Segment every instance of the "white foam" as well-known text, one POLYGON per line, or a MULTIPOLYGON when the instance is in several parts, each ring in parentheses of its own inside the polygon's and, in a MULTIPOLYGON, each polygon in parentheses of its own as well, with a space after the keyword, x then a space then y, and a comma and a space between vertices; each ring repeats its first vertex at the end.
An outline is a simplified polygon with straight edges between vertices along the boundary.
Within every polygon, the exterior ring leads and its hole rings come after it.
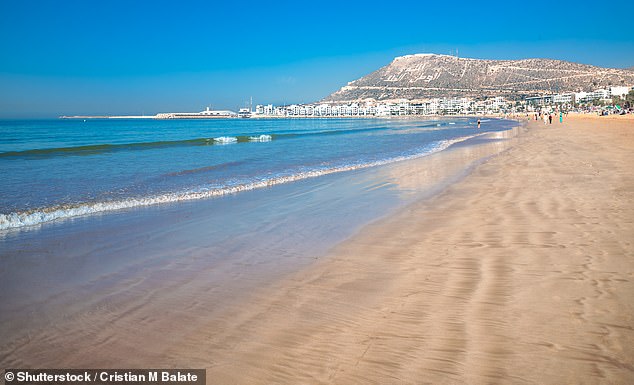
POLYGON ((141 198, 131 198, 118 201, 85 203, 74 206, 69 205, 52 207, 44 209, 17 213, 0 214, 0 230, 4 230, 39 225, 47 222, 93 214, 140 207, 210 198, 292 182, 304 179, 313 178, 330 174, 379 166, 401 161, 423 157, 444 150, 453 144, 487 133, 483 133, 439 142, 425 151, 417 154, 402 156, 370 162, 308 171, 290 175, 272 177, 238 185, 215 188, 204 188, 197 191, 190 191, 173 193, 141 198))
POLYGON ((220 144, 226 144, 237 143, 238 139, 236 137, 232 137, 222 136, 224 137, 220 137, 214 138, 214 142, 216 142, 220 144))
POLYGON ((264 135, 257 136, 253 136, 249 137, 249 141, 256 142, 267 142, 272 140, 272 136, 263 134, 264 135))

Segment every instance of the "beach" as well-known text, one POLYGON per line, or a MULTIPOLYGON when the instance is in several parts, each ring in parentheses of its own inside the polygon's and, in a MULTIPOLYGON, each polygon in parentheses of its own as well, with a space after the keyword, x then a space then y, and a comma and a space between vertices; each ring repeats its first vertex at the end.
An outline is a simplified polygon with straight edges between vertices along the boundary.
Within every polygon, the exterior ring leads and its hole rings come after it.
POLYGON ((207 324, 231 323, 230 317, 263 290, 308 267, 366 225, 391 214, 410 203, 431 196, 462 177, 479 163, 513 145, 518 130, 516 121, 486 120, 486 130, 475 131, 475 119, 427 119, 415 120, 384 120, 190 121, 33 121, 3 122, 6 134, 0 158, 6 183, 1 186, 0 206, 6 215, 0 215, 0 244, 0 367, 67 367, 84 368, 211 367, 206 345, 197 343, 196 331, 206 329, 207 324), (224 138, 230 133, 240 138, 272 134, 270 142, 240 140, 226 145, 208 143, 207 138, 224 138), (205 198, 204 192, 229 192, 205 198))
POLYGON ((414 203, 396 215, 377 222, 336 248, 328 257, 261 294, 221 323, 212 323, 190 336, 192 343, 203 345, 208 357, 208 380, 217 383, 373 383, 472 384, 506 383, 529 384, 626 384, 634 382, 634 182, 630 165, 634 164, 634 120, 569 116, 563 124, 546 125, 532 121, 520 144, 476 168, 469 176, 432 199, 414 203))
POLYGON ((631 167, 634 163, 634 119, 569 115, 562 124, 530 121, 509 138, 474 138, 480 145, 460 145, 434 155, 348 175, 340 174, 226 197, 220 206, 209 200, 64 222, 43 228, 43 234, 28 232, 15 235, 27 248, 6 255, 5 283, 17 296, 3 305, 30 316, 7 318, 2 330, 8 338, 0 351, 0 361, 7 367, 133 368, 156 367, 206 368, 208 384, 322 383, 327 384, 405 383, 428 384, 626 384, 634 382, 634 183, 631 167), (208 243, 215 236, 209 225, 214 218, 245 232, 208 243), (255 244, 245 218, 261 218, 258 226, 269 239, 255 244), (287 207, 277 216, 251 215, 281 198, 287 207), (405 206, 374 207, 394 195, 409 197, 405 206), (353 191, 358 197, 354 206, 340 198, 353 191), (296 251, 307 241, 314 254, 296 251), (356 218, 362 210, 368 217, 347 221, 336 217, 356 218), (319 243, 337 245, 321 251, 319 243), (334 217, 315 210, 335 211, 334 217), (319 221, 306 221, 307 214, 319 221))

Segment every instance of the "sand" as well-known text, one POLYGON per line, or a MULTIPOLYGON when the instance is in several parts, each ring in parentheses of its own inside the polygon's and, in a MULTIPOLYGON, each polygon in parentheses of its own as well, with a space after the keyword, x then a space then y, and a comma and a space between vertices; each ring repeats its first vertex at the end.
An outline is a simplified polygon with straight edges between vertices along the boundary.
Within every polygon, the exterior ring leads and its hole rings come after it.
MULTIPOLYGON (((519 145, 477 167, 474 172, 433 199, 418 202, 368 227, 311 267, 258 294, 242 308, 191 334, 176 356, 186 355, 197 342, 197 358, 204 352, 209 383, 331 383, 493 384, 634 384, 634 177, 634 119, 571 117, 562 124, 530 123, 519 145)), ((191 361, 204 366, 203 359, 191 361)))

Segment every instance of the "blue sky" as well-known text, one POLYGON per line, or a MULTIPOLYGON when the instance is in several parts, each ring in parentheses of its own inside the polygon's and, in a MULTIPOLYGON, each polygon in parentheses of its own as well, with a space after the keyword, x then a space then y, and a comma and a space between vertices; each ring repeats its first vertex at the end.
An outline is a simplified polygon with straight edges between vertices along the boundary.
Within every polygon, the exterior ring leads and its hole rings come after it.
POLYGON ((396 56, 415 53, 457 53, 465 57, 497 59, 544 57, 617 68, 634 66, 634 36, 629 30, 627 12, 595 2, 571 1, 544 4, 525 2, 441 2, 403 1, 399 2, 337 1, 302 2, 298 1, 252 2, 180 1, 18 1, 0 0, 0 117, 43 117, 64 114, 151 114, 164 111, 197 111, 205 107, 238 109, 252 97, 255 103, 292 103, 317 101, 345 84, 387 64, 396 56))

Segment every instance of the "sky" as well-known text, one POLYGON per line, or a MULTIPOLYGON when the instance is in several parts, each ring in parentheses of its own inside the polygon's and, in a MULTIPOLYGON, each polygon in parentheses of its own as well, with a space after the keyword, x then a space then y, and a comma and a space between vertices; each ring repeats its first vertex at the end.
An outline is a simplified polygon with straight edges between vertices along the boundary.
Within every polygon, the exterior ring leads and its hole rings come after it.
POLYGON ((252 97, 254 104, 286 104, 318 101, 346 84, 390 63, 397 56, 418 53, 456 54, 463 57, 489 59, 551 58, 620 69, 634 66, 634 39, 626 11, 594 1, 526 2, 494 1, 490 2, 358 1, 209 1, 92 1, 88 0, 26 1, 0 0, 0 118, 40 118, 79 114, 154 114, 160 112, 199 111, 207 107, 236 110, 247 105, 252 97))

